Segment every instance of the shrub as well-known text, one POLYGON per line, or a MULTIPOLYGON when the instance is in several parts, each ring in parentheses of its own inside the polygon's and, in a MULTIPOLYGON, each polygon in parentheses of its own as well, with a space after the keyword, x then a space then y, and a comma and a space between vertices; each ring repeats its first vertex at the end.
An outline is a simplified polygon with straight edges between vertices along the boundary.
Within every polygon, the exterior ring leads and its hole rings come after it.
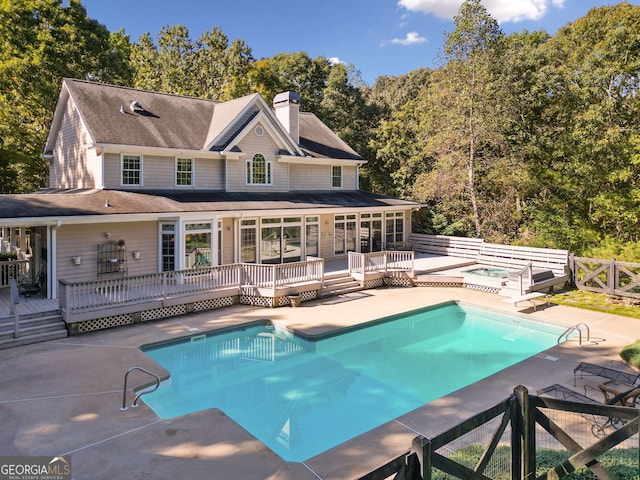
POLYGON ((15 252, 3 252, 5 253, 0 253, 0 261, 8 261, 17 260, 18 258, 17 253, 15 252))
POLYGON ((624 347, 621 351, 620 355, 623 360, 636 368, 640 368, 640 339, 633 343, 624 347))

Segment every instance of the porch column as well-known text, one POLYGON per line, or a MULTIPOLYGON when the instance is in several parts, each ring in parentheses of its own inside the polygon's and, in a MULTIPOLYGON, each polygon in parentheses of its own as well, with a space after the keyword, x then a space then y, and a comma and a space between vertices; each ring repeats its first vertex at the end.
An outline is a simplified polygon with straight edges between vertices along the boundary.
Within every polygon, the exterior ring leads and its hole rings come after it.
POLYGON ((47 226, 47 236, 46 240, 47 244, 47 284, 46 289, 47 293, 47 297, 53 299, 58 298, 57 294, 58 288, 57 273, 57 229, 60 225, 60 222, 56 224, 47 226))

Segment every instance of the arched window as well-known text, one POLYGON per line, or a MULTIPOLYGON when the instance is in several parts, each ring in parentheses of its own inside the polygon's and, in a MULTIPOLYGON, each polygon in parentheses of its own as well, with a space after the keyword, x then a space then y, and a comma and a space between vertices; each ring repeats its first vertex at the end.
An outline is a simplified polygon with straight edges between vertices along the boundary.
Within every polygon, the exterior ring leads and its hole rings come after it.
POLYGON ((252 159, 247 161, 247 173, 246 182, 250 185, 270 185, 272 182, 272 171, 271 173, 272 166, 271 162, 266 160, 266 159, 263 155, 258 153, 253 156, 252 159))

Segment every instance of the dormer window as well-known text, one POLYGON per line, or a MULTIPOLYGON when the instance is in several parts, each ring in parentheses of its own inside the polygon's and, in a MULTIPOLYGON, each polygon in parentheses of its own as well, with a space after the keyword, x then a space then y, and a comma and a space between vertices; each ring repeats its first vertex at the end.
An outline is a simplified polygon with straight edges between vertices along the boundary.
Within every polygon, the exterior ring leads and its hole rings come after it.
POLYGON ((258 153, 253 156, 252 159, 247 161, 246 168, 246 183, 249 185, 272 185, 272 161, 267 161, 264 155, 258 153))
POLYGON ((127 155, 123 154, 121 158, 121 180, 123 186, 138 186, 142 185, 142 157, 139 155, 127 155))

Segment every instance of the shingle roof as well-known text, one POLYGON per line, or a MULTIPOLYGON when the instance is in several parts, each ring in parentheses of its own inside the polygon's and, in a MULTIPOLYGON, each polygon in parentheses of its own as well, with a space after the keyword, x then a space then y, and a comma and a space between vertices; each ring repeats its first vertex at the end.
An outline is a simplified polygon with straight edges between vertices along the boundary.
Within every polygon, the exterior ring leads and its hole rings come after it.
POLYGON ((132 192, 112 190, 44 190, 37 193, 17 195, 3 195, 0 204, 0 220, 4 219, 53 217, 57 218, 100 215, 172 213, 185 212, 218 212, 245 211, 326 209, 340 207, 362 208, 389 207, 400 207, 409 208, 421 205, 415 202, 361 191, 301 192, 272 193, 220 192, 183 190, 132 192))
POLYGON ((349 159, 363 161, 362 157, 358 154, 345 142, 341 139, 312 113, 301 112, 299 116, 300 136, 300 145, 305 153, 313 157, 317 157, 343 159, 349 159))
MULTIPOLYGON (((255 100, 260 96, 255 94, 224 102, 154 92, 73 79, 65 79, 64 83, 76 105, 94 143, 99 144, 124 145, 196 150, 201 150, 216 140, 213 150, 225 148, 246 124, 248 118, 260 108, 255 100), (131 102, 138 102, 143 110, 134 112, 130 108, 131 102), (256 108, 250 108, 253 101, 256 108)), ((361 157, 313 114, 300 112, 300 145, 307 156, 319 158, 331 158, 364 161, 361 157)), ((48 144, 56 133, 53 126, 48 144)))
POLYGON ((94 142, 107 144, 161 147, 183 149, 202 149, 217 102, 211 100, 192 98, 76 80, 65 80, 71 96, 76 104, 94 142), (139 102, 145 112, 135 113, 131 111, 130 104, 135 101, 139 102))

